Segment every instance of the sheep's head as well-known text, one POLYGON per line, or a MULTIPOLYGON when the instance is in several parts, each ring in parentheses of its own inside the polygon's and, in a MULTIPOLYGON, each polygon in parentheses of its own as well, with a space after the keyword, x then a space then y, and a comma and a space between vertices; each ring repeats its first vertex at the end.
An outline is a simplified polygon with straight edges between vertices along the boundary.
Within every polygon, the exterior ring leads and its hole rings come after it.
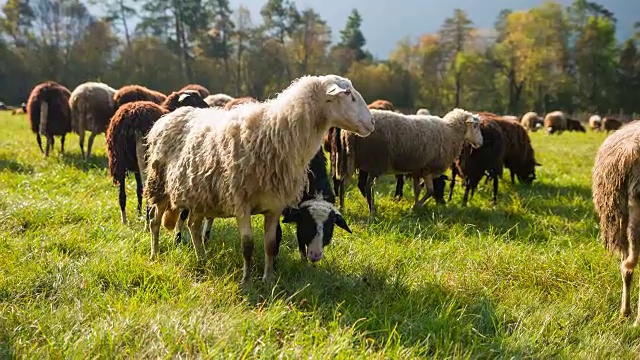
POLYGON ((323 81, 325 96, 325 113, 330 127, 338 127, 349 131, 354 132, 363 137, 367 136, 374 131, 374 124, 372 116, 367 104, 361 95, 353 86, 350 80, 336 75, 325 75, 323 81))
POLYGON ((330 203, 324 200, 316 199, 311 199, 301 203, 298 208, 287 208, 284 212, 284 216, 283 223, 296 223, 297 227, 296 233, 301 256, 304 259, 308 258, 311 262, 318 262, 323 256, 323 248, 329 244, 333 236, 334 224, 350 233, 351 231, 341 213, 330 203))
POLYGON ((465 141, 470 144, 473 148, 477 148, 481 147, 483 143, 483 139, 480 128, 480 120, 478 115, 474 114, 468 114, 467 118, 465 121, 466 130, 465 133, 465 141))

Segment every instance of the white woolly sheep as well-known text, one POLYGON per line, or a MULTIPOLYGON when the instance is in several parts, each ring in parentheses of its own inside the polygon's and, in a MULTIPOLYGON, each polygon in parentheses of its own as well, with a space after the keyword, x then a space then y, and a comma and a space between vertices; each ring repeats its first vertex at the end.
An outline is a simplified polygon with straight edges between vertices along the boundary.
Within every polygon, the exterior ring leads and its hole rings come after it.
POLYGON ((89 159, 94 140, 97 135, 105 132, 114 113, 114 96, 117 91, 106 84, 97 82, 86 82, 76 87, 72 93, 69 101, 69 105, 71 112, 71 120, 72 128, 79 136, 79 143, 82 156, 85 160, 89 159), (84 150, 84 137, 87 130, 91 133, 88 140, 86 156, 84 150))
POLYGON ((554 111, 547 114, 544 119, 544 126, 546 130, 549 135, 556 133, 561 134, 565 130, 567 130, 567 117, 565 113, 561 111, 554 111))
POLYGON ((261 103, 246 103, 229 110, 214 108, 201 109, 183 108, 165 116, 156 122, 147 137, 148 148, 147 177, 144 190, 150 206, 151 255, 154 259, 159 251, 159 229, 164 211, 168 208, 190 210, 188 227, 198 260, 206 260, 201 232, 203 217, 236 218, 242 243, 244 262, 242 282, 247 284, 251 282, 250 274, 254 247, 251 226, 251 215, 264 214, 264 237, 265 260, 263 280, 271 284, 275 278, 273 264, 276 247, 276 232, 278 221, 285 207, 297 205, 308 181, 307 174, 308 164, 320 147, 323 135, 332 126, 343 128, 367 137, 375 128, 367 104, 348 79, 334 75, 321 76, 303 76, 295 81, 274 99, 261 103))
POLYGON ((535 132, 541 127, 543 122, 536 112, 531 111, 524 114, 520 122, 523 127, 528 131, 531 132, 535 132))
POLYGON ((226 94, 222 93, 217 93, 219 94, 215 94, 207 96, 204 100, 210 107, 223 107, 230 101, 234 99, 234 98, 226 94))
POLYGON ((434 193, 433 178, 442 174, 448 169, 460 153, 465 141, 475 148, 480 147, 483 141, 479 126, 479 118, 471 113, 461 109, 454 109, 442 118, 430 115, 404 115, 386 111, 371 110, 376 128, 370 136, 362 138, 348 131, 341 131, 341 138, 345 155, 340 157, 347 163, 336 167, 344 173, 339 176, 347 182, 356 169, 365 170, 369 175, 365 188, 365 192, 371 216, 375 214, 375 204, 372 186, 378 176, 385 174, 412 174, 414 189, 414 207, 420 206, 434 193), (420 199, 420 179, 424 180, 426 194, 420 199))
POLYGON ((431 115, 430 111, 428 109, 424 108, 421 108, 417 110, 416 115, 431 115))
POLYGON ((589 119, 589 127, 594 131, 600 131, 601 129, 602 120, 601 116, 597 115, 592 115, 589 119))

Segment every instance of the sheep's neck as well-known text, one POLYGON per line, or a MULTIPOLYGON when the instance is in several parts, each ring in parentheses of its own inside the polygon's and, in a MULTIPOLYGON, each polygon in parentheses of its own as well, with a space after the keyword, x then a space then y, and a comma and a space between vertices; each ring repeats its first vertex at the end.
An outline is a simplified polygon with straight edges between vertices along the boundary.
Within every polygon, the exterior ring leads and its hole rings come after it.
POLYGON ((451 137, 453 145, 455 145, 452 148, 455 153, 456 157, 460 152, 464 143, 466 131, 466 123, 457 119, 454 119, 447 122, 448 127, 451 129, 454 136, 451 137))

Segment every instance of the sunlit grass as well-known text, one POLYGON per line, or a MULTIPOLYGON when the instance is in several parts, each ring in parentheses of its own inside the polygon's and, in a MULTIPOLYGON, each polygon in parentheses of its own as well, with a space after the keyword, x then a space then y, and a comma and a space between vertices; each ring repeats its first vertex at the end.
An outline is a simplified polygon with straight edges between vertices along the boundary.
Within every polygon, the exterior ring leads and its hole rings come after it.
POLYGON ((245 292, 239 287, 242 259, 237 230, 233 220, 217 220, 208 249, 210 259, 204 268, 198 267, 193 249, 185 245, 176 247, 167 232, 162 232, 160 260, 149 261, 150 237, 135 213, 135 185, 132 178, 127 184, 130 225, 120 225, 117 190, 108 178, 103 135, 96 140, 94 158, 86 165, 80 158, 76 135, 67 136, 67 155, 59 155, 59 140, 52 157, 43 158, 23 116, 0 113, 0 292, 0 357, 52 358, 177 357, 330 357, 506 357, 633 358, 640 352, 640 332, 618 318, 621 285, 617 258, 607 254, 597 239, 598 230, 590 197, 590 173, 595 153, 605 134, 567 134, 551 137, 539 132, 531 136, 540 163, 538 181, 531 187, 509 184, 507 172, 501 185, 498 207, 490 205, 490 189, 482 186, 467 208, 460 207, 462 189, 457 188, 452 202, 442 207, 428 201, 426 208, 411 212, 411 191, 407 185, 403 202, 392 201, 394 177, 381 178, 377 186, 378 219, 369 222, 364 199, 353 189, 348 192, 345 215, 354 234, 337 230, 325 258, 316 266, 300 263, 293 228, 287 227, 277 270, 278 285, 268 290, 260 280, 263 261, 261 218, 255 216, 256 260, 253 291, 245 292))

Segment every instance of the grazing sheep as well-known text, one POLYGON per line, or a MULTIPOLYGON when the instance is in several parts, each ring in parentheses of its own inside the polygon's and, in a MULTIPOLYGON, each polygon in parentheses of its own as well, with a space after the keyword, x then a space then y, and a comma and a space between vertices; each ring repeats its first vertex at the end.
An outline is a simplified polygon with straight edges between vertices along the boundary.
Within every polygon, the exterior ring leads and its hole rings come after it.
MULTIPOLYGON (((606 139, 600 147, 596 156, 592 174, 592 189, 594 206, 600 221, 600 238, 609 251, 621 253, 621 273, 623 281, 621 306, 620 311, 622 317, 627 317, 631 314, 630 299, 630 290, 634 270, 637 264, 640 253, 640 144, 638 135, 640 131, 640 121, 634 121, 617 131, 606 139)), ((635 320, 634 326, 640 325, 640 311, 635 320)))
POLYGON ((431 115, 430 111, 428 109, 424 108, 421 108, 417 110, 416 115, 431 115))
POLYGON ((595 131, 599 131, 601 130, 602 118, 598 115, 592 115, 589 119, 589 126, 591 130, 595 131))
POLYGON ((610 131, 614 131, 619 129, 623 126, 622 122, 617 119, 610 117, 605 117, 602 121, 602 127, 608 134, 610 131))
POLYGON ((79 136, 79 141, 82 157, 88 160, 90 156, 94 139, 97 135, 106 131, 110 120, 114 113, 114 96, 117 91, 104 83, 92 82, 86 82, 75 88, 70 97, 69 104, 71 115, 71 120, 72 128, 79 136), (87 130, 91 133, 88 140, 86 156, 84 150, 84 137, 87 130))
POLYGON ((364 139, 346 131, 341 132, 341 141, 344 154, 338 154, 342 159, 336 167, 338 171, 337 178, 346 182, 357 169, 368 172, 369 176, 365 185, 365 194, 371 215, 375 215, 375 204, 372 186, 378 176, 385 174, 408 173, 412 175, 414 188, 414 208, 421 205, 434 194, 433 177, 443 174, 460 153, 464 142, 468 142, 474 147, 482 146, 482 137, 478 125, 479 119, 471 113, 461 109, 454 109, 442 118, 434 116, 404 115, 388 111, 371 110, 376 128, 372 134, 364 139), (420 179, 424 180, 426 194, 420 199, 420 179))
POLYGON ((501 128, 496 120, 486 118, 481 121, 480 126, 483 142, 479 148, 474 149, 466 143, 461 153, 452 168, 452 176, 450 186, 449 201, 451 201, 456 175, 461 175, 464 180, 465 188, 462 205, 466 207, 469 197, 469 192, 473 196, 482 177, 486 175, 488 178, 493 180, 493 196, 492 201, 495 206, 497 204, 497 200, 499 180, 503 173, 505 149, 505 143, 501 128))
POLYGON ((522 184, 530 184, 536 179, 535 170, 535 166, 542 166, 536 161, 534 151, 531 145, 529 134, 519 123, 511 121, 492 113, 486 112, 480 112, 478 115, 483 119, 490 119, 495 120, 500 127, 505 141, 505 148, 504 167, 510 170, 511 184, 515 184, 515 176, 522 184))
POLYGON ((47 81, 36 86, 31 92, 27 103, 27 107, 31 129, 36 135, 37 142, 40 148, 41 152, 48 156, 54 145, 54 136, 61 136, 61 153, 64 153, 64 144, 66 134, 71 131, 70 109, 69 106, 70 91, 62 85, 53 81, 47 81), (41 135, 46 136, 46 147, 44 152, 42 146, 41 135))
POLYGON ((582 124, 577 120, 569 118, 566 119, 567 123, 567 131, 587 132, 586 131, 586 130, 582 124))
POLYGON ((146 167, 144 158, 145 146, 143 139, 157 120, 163 115, 181 106, 189 106, 208 107, 194 90, 181 93, 173 92, 161 106, 149 101, 136 101, 124 104, 115 113, 106 132, 106 141, 109 164, 109 171, 115 185, 119 186, 119 202, 121 213, 121 220, 123 224, 127 224, 126 215, 126 204, 125 181, 126 175, 130 172, 134 173, 137 186, 138 214, 141 214, 142 200, 142 190, 146 175, 145 171, 146 167))
POLYGON ((547 114, 544 119, 544 127, 546 128, 547 134, 551 135, 555 133, 560 134, 567 129, 567 117, 564 112, 560 111, 555 111, 547 114))
MULTIPOLYGON (((309 186, 303 193, 300 203, 295 207, 287 207, 283 213, 283 223, 295 223, 297 227, 296 235, 301 259, 306 260, 309 253, 309 259, 313 262, 320 260, 323 252, 323 248, 329 244, 333 236, 334 224, 351 233, 351 231, 342 215, 333 205, 335 201, 335 195, 331 187, 326 170, 326 158, 322 149, 319 150, 309 164, 308 176, 309 186)), ((278 223, 276 242, 276 255, 278 254, 282 236, 282 232, 278 223)))
POLYGON ((335 75, 320 76, 304 76, 296 80, 274 99, 261 103, 248 103, 229 110, 216 108, 200 109, 187 108, 179 109, 157 121, 148 135, 148 178, 144 188, 150 207, 151 257, 155 258, 159 251, 159 229, 162 216, 167 207, 190 210, 188 227, 198 260, 204 260, 206 256, 200 233, 203 217, 236 218, 242 242, 244 262, 242 282, 246 284, 251 282, 250 274, 254 247, 251 226, 251 215, 264 214, 264 240, 265 258, 263 280, 270 284, 274 279, 273 264, 276 246, 276 234, 278 221, 285 207, 297 204, 308 180, 306 174, 309 163, 320 147, 323 135, 329 127, 341 127, 367 137, 374 129, 371 114, 362 97, 353 87, 349 80, 335 75))
POLYGON ((230 101, 234 99, 234 98, 226 94, 220 93, 216 94, 207 96, 204 100, 210 107, 223 107, 230 101))
POLYGON ((191 90, 196 91, 197 91, 202 99, 204 99, 211 95, 210 94, 209 90, 205 87, 201 85, 197 84, 188 84, 176 92, 181 93, 191 90))
POLYGON ((224 110, 229 110, 238 105, 251 102, 257 102, 259 101, 252 97, 242 97, 240 98, 235 98, 231 100, 224 105, 224 110))
POLYGON ((127 103, 137 101, 150 101, 154 103, 159 105, 163 103, 166 99, 166 95, 139 85, 128 85, 122 87, 118 90, 114 96, 114 106, 116 110, 121 106, 127 103))
POLYGON ((543 125, 543 121, 540 117, 536 112, 528 112, 523 115, 523 116, 521 120, 521 124, 527 131, 531 132, 535 132, 543 125))

